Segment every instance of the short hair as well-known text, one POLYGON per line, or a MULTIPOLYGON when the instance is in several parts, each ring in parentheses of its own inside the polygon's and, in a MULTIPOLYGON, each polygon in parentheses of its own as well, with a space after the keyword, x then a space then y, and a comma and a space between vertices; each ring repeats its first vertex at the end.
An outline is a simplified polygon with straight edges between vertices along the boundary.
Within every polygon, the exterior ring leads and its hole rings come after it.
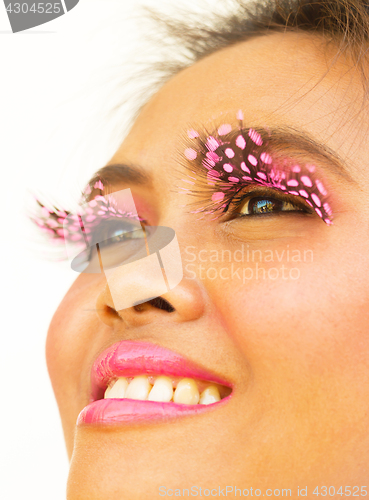
POLYGON ((147 9, 158 28, 160 40, 170 39, 173 49, 182 54, 180 60, 172 60, 168 57, 157 63, 153 69, 161 75, 157 82, 159 86, 181 70, 217 51, 256 37, 283 32, 302 32, 321 35, 328 45, 333 45, 337 50, 333 63, 342 54, 349 54, 355 67, 361 72, 365 98, 369 96, 368 53, 369 31, 369 2, 358 0, 234 0, 228 1, 224 0, 225 12, 208 11, 204 22, 200 14, 191 12, 180 12, 181 18, 171 18, 151 9, 147 9))

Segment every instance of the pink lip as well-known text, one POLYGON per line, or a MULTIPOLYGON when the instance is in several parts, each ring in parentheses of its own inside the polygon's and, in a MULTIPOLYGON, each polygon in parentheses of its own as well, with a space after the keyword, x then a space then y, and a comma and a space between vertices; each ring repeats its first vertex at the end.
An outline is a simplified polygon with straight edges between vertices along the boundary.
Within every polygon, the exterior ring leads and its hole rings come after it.
POLYGON ((224 405, 230 399, 231 395, 214 404, 208 405, 187 405, 171 403, 163 403, 148 401, 141 401, 129 399, 102 399, 109 381, 113 378, 146 374, 165 375, 176 377, 186 377, 208 381, 231 387, 228 382, 205 370, 171 350, 146 342, 121 341, 112 345, 98 356, 93 365, 91 372, 91 392, 90 403, 80 413, 77 420, 77 425, 90 424, 100 424, 107 425, 123 423, 132 423, 172 419, 187 415, 195 415, 209 411, 224 405))

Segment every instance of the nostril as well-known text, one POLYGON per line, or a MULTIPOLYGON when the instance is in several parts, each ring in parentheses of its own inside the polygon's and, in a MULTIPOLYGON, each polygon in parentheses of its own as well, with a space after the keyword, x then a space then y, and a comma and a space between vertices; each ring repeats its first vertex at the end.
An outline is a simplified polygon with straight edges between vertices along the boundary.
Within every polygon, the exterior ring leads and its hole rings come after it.
POLYGON ((106 313, 111 316, 116 317, 120 319, 122 319, 121 318, 117 311, 113 308, 107 305, 106 304, 105 309, 106 313))
POLYGON ((171 304, 165 299, 161 297, 155 297, 155 298, 148 300, 148 301, 141 304, 135 305, 134 308, 137 312, 141 312, 145 310, 147 308, 147 304, 149 304, 154 307, 168 312, 174 312, 175 310, 171 304))
POLYGON ((152 299, 149 301, 153 306, 166 311, 169 312, 174 312, 175 310, 173 306, 165 299, 161 297, 157 297, 153 299, 152 299))

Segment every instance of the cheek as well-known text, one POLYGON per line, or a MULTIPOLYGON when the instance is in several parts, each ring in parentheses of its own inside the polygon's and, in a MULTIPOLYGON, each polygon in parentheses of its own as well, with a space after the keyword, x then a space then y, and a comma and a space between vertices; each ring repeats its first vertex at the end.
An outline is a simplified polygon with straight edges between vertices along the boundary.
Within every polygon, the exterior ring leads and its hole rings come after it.
POLYGON ((366 437, 369 422, 369 288, 366 282, 355 289, 351 286, 358 271, 338 266, 336 260, 328 261, 325 253, 314 252, 314 263, 300 265, 301 274, 299 280, 267 279, 254 279, 243 284, 238 280, 213 282, 212 293, 228 333, 242 354, 250 372, 250 379, 241 388, 242 404, 261 421, 267 421, 274 430, 273 436, 284 436, 286 443, 291 437, 304 451, 310 450, 313 458, 315 451, 321 449, 323 454, 333 450, 338 436, 343 439, 360 432, 366 437), (289 435, 289 429, 294 429, 293 437, 289 435))
POLYGON ((99 322, 95 309, 96 299, 103 285, 101 278, 81 274, 66 295, 55 313, 49 328, 46 344, 46 357, 49 374, 62 419, 66 418, 69 413, 75 416, 81 402, 81 387, 88 378, 82 376, 84 366, 88 357, 88 352, 91 346, 91 341, 99 326, 99 322))
POLYGON ((313 262, 258 262, 259 274, 256 280, 256 263, 234 265, 240 269, 240 280, 235 276, 233 280, 218 280, 211 285, 213 297, 220 309, 228 330, 239 347, 250 367, 257 387, 287 399, 292 390, 300 392, 311 390, 312 397, 317 397, 314 383, 318 380, 321 387, 326 386, 327 392, 321 391, 324 398, 330 398, 333 406, 335 398, 344 400, 343 394, 358 408, 360 402, 368 401, 369 390, 369 283, 365 278, 369 271, 368 259, 363 257, 354 265, 348 257, 348 249, 341 245, 335 255, 326 249, 316 248, 313 253, 313 262), (248 278, 254 272, 253 279, 242 279, 244 268, 248 278), (281 269, 285 265, 284 279, 281 269), (299 270, 290 275, 292 269, 299 270))
POLYGON ((358 283, 359 276, 348 276, 348 270, 337 266, 335 262, 320 262, 284 265, 284 278, 282 278, 282 265, 254 264, 248 268, 241 268, 240 276, 244 270, 247 277, 254 273, 253 279, 226 281, 219 281, 219 285, 213 288, 213 292, 231 331, 246 354, 254 352, 264 360, 268 357, 278 359, 282 357, 298 364, 310 353, 320 363, 323 358, 326 363, 331 360, 337 365, 337 356, 346 360, 348 352, 353 357, 350 363, 354 365, 362 347, 369 351, 369 337, 367 333, 369 326, 369 285, 365 281, 359 286, 353 286, 354 282, 358 283), (259 272, 258 279, 254 278, 256 266, 259 272))
MULTIPOLYGON (((256 241, 247 240, 241 245, 237 243, 223 256, 219 250, 211 263, 211 250, 204 254, 202 276, 211 295, 222 315, 230 333, 250 363, 295 366, 297 372, 303 376, 303 367, 320 372, 322 364, 333 371, 340 370, 343 365, 355 374, 355 366, 363 361, 363 352, 369 360, 369 280, 369 241, 364 224, 353 224, 347 215, 342 215, 336 226, 327 227, 319 221, 311 229, 309 237, 256 241)), ((198 255, 195 264, 201 259, 198 255)))

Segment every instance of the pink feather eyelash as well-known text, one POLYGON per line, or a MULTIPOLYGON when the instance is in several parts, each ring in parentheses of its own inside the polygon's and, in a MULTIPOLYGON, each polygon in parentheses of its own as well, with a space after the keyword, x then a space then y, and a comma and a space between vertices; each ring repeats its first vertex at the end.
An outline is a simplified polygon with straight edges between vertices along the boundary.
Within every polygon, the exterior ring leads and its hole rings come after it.
MULTIPOLYGON (((134 220, 142 221, 143 219, 132 213, 123 211, 119 208, 110 200, 108 200, 101 195, 97 195, 91 200, 81 206, 79 210, 74 214, 70 211, 54 206, 50 208, 36 198, 36 201, 39 208, 38 213, 30 216, 30 218, 38 227, 43 232, 51 239, 55 241, 74 243, 78 243, 82 242, 83 238, 81 234, 81 217, 83 214, 83 233, 89 234, 97 227, 102 220, 107 219, 113 219, 128 218, 134 220)), ((91 186, 88 186, 82 194, 82 199, 85 201, 92 191, 91 186)), ((95 183, 94 188, 103 191, 104 187, 101 181, 95 183)))
POLYGON ((239 121, 239 129, 233 132, 231 124, 221 124, 215 134, 201 134, 194 129, 188 130, 187 134, 192 143, 184 152, 187 167, 190 171, 187 179, 182 179, 187 185, 179 188, 184 193, 197 195, 212 192, 211 201, 190 212, 201 213, 205 215, 220 213, 219 217, 226 211, 232 199, 246 185, 258 185, 276 189, 290 195, 299 196, 328 225, 332 224, 332 210, 327 197, 327 191, 322 181, 315 177, 315 166, 307 164, 297 165, 289 165, 274 161, 272 157, 267 151, 267 144, 263 142, 262 135, 252 128, 243 128, 243 115, 241 110, 236 114, 239 121), (198 173, 198 164, 202 167, 198 173), (188 184, 193 185, 191 189, 188 184))
MULTIPOLYGON (((234 132, 230 124, 221 124, 214 134, 200 133, 194 129, 188 130, 187 135, 191 142, 185 150, 186 166, 190 171, 187 179, 182 179, 187 185, 178 189, 187 194, 206 196, 207 202, 190 213, 206 215, 220 213, 215 219, 222 215, 235 197, 245 186, 256 185, 273 188, 290 195, 298 196, 319 215, 326 224, 332 224, 332 211, 323 182, 315 177, 315 166, 307 164, 299 165, 284 165, 274 160, 267 151, 267 147, 258 131, 252 128, 243 128, 243 115, 241 110, 237 114, 239 129, 234 132)), ((52 242, 59 242, 82 243, 80 215, 84 215, 83 232, 87 234, 93 231, 104 218, 127 218, 143 221, 143 219, 131 213, 124 212, 102 196, 104 188, 102 181, 98 180, 94 185, 88 185, 82 195, 83 207, 74 214, 67 210, 54 206, 50 208, 36 198, 39 210, 29 217, 52 242), (86 204, 93 190, 99 190, 100 194, 86 204)))

